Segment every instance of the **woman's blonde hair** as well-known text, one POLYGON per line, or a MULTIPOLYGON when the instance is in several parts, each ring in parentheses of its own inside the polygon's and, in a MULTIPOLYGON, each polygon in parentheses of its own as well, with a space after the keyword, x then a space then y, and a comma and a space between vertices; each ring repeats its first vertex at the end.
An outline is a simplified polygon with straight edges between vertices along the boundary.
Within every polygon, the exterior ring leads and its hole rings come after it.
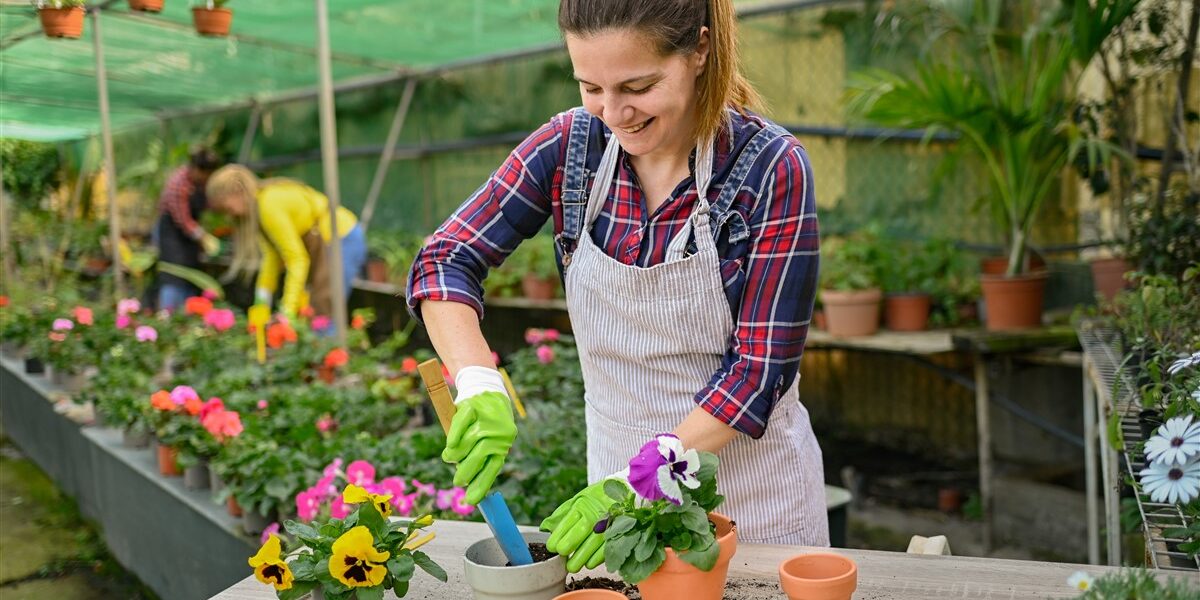
POLYGON ((749 106, 761 106, 760 96, 741 72, 737 46, 737 22, 732 0, 561 0, 558 17, 559 28, 564 34, 591 35, 610 29, 627 28, 641 32, 654 40, 661 55, 694 53, 699 43, 701 27, 708 26, 710 47, 705 68, 698 81, 697 120, 696 129, 697 139, 705 139, 728 124, 727 106, 744 113, 749 106))
POLYGON ((206 186, 206 195, 209 199, 226 198, 233 196, 248 198, 249 205, 244 214, 234 217, 235 223, 233 253, 230 265, 221 278, 224 283, 231 281, 240 274, 247 278, 258 269, 261 258, 259 242, 259 224, 257 200, 258 191, 263 184, 254 173, 244 166, 236 164, 229 164, 215 171, 210 177, 206 186))

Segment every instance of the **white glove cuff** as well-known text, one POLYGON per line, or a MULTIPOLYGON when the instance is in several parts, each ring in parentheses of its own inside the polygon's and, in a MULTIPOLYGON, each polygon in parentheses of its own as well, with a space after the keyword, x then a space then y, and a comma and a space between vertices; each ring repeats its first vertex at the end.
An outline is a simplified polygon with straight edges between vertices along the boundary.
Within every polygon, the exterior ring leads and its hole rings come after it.
POLYGON ((497 392, 502 394, 507 398, 509 397, 501 374, 497 369, 479 366, 467 366, 458 371, 454 379, 457 394, 454 401, 456 405, 463 400, 487 392, 497 392))

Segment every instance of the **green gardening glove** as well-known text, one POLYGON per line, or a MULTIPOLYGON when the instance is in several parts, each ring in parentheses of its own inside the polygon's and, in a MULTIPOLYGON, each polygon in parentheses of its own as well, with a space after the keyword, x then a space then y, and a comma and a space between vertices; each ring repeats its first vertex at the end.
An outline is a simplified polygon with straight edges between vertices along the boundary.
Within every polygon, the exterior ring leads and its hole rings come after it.
POLYGON ((510 401, 506 394, 494 391, 487 391, 456 401, 457 408, 447 435, 447 443, 441 457, 445 462, 457 464, 454 480, 454 485, 466 488, 465 503, 472 505, 478 504, 491 488, 503 465, 517 433, 510 401))
POLYGON ((542 530, 552 532, 546 543, 547 550, 567 558, 566 567, 569 572, 576 573, 584 567, 595 568, 604 562, 604 530, 597 531, 597 524, 617 501, 605 493, 605 482, 615 480, 628 487, 627 476, 622 472, 588 486, 558 507, 540 526, 542 530))

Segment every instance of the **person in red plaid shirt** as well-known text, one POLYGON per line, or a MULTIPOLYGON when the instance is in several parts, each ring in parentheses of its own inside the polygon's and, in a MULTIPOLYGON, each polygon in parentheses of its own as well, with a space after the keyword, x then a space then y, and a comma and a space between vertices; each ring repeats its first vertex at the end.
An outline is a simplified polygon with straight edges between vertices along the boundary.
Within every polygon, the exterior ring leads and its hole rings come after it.
MULTIPOLYGON (((201 254, 215 256, 220 250, 219 240, 200 225, 198 219, 207 206, 205 185, 209 177, 222 163, 214 151, 205 147, 196 147, 190 152, 188 164, 178 168, 169 176, 159 199, 159 218, 155 225, 154 235, 159 251, 159 260, 195 269, 201 267, 201 254)), ((159 273, 158 309, 172 311, 183 305, 186 298, 201 292, 188 282, 171 274, 159 273)))
POLYGON ((628 463, 654 435, 670 431, 685 447, 715 452, 720 456, 719 491, 727 498, 720 510, 738 522, 740 539, 758 543, 828 545, 821 453, 797 391, 798 371, 816 292, 819 244, 813 176, 805 150, 791 134, 749 109, 758 96, 739 72, 734 11, 730 0, 608 0, 561 0, 559 18, 584 106, 555 116, 518 146, 491 177, 439 228, 414 261, 406 292, 411 313, 423 322, 438 353, 455 379, 458 406, 442 458, 457 465, 454 484, 468 486, 467 502, 478 502, 499 474, 516 430, 503 383, 477 321, 483 317, 482 279, 520 244, 552 220, 568 307, 586 386, 589 485, 543 521, 551 551, 567 556, 570 571, 603 562, 603 534, 593 530, 613 502, 602 490, 605 479, 627 481, 628 463))

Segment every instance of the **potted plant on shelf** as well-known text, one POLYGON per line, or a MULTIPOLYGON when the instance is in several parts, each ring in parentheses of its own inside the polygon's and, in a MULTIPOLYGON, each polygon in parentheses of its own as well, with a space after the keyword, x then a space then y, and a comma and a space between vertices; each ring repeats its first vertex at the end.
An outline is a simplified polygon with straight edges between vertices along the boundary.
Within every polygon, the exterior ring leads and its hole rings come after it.
POLYGON ((224 6, 230 0, 204 0, 203 5, 192 7, 194 27, 199 34, 206 36, 223 37, 229 34, 233 15, 232 11, 224 6))
POLYGON ((164 3, 164 0, 129 0, 129 6, 131 10, 154 13, 158 13, 162 11, 164 3))
POLYGON ((828 333, 837 336, 861 336, 874 334, 878 329, 880 304, 882 297, 876 270, 878 253, 872 232, 868 231, 846 238, 831 240, 826 243, 822 258, 820 300, 824 308, 828 333))
POLYGON ((399 597, 405 596, 416 567, 443 582, 448 581, 445 571, 419 548, 434 538, 434 534, 423 531, 434 522, 430 515, 411 520, 386 518, 391 514, 391 494, 375 494, 351 483, 342 493, 343 503, 357 506, 347 517, 309 524, 289 520, 284 523, 285 530, 297 540, 285 554, 280 538, 271 534, 258 552, 247 561, 260 582, 273 586, 279 600, 297 600, 311 593, 316 600, 382 600, 386 589, 399 597))
POLYGON ((718 457, 712 453, 690 449, 685 451, 676 435, 660 434, 644 445, 638 455, 630 461, 629 487, 617 481, 605 483, 605 492, 616 501, 605 520, 597 524, 597 530, 604 528, 606 569, 619 574, 626 582, 637 585, 644 600, 687 598, 691 600, 719 600, 723 596, 729 563, 737 547, 736 525, 726 516, 713 512, 725 499, 717 491, 718 457))
POLYGON ((86 10, 84 0, 32 0, 38 11, 43 30, 47 37, 58 38, 79 39, 82 35, 86 10))
POLYGON ((961 136, 956 150, 981 164, 987 173, 987 197, 998 226, 1005 232, 1008 260, 1004 275, 982 275, 989 330, 1040 326, 1046 273, 1027 272, 1025 257, 1030 234, 1045 200, 1052 194, 1067 166, 1080 155, 1092 162, 1107 161, 1121 149, 1073 124, 1079 78, 1108 35, 1133 12, 1137 0, 1071 0, 1049 20, 1032 11, 999 11, 987 3, 935 4, 931 14, 944 38, 937 48, 951 48, 918 65, 912 76, 879 69, 859 73, 851 87, 851 110, 875 123, 891 127, 924 129, 931 135, 944 130, 961 136), (1008 23, 1015 23, 1024 30, 1013 30, 1008 23))
POLYGON ((506 266, 510 263, 516 272, 521 274, 521 289, 526 298, 536 300, 549 300, 556 297, 559 286, 559 276, 556 263, 553 237, 548 234, 538 234, 524 241, 505 261, 506 266))
POLYGON ((938 273, 932 270, 930 256, 926 253, 923 245, 919 246, 911 243, 894 243, 888 266, 879 268, 881 285, 886 295, 884 302, 885 325, 888 329, 896 331, 920 331, 926 329, 928 322, 932 300, 931 293, 935 286, 938 273))

